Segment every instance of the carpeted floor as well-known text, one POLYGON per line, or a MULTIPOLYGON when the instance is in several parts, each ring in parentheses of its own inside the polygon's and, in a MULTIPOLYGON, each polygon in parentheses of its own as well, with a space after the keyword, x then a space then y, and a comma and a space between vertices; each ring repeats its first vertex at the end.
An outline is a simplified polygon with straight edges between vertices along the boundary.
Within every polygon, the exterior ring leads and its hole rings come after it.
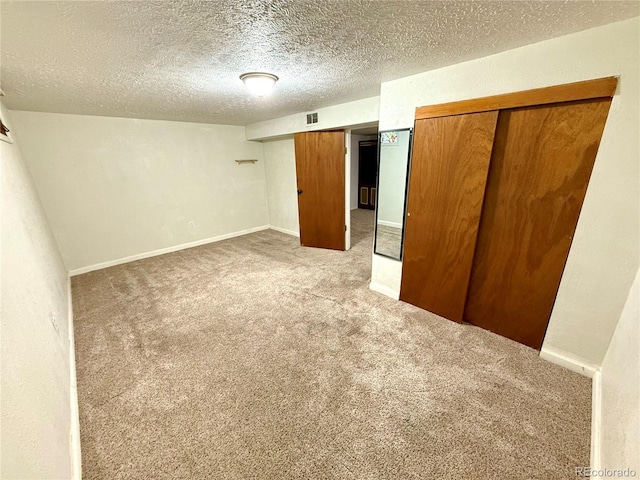
POLYGON ((299 247, 298 239, 271 230, 73 277, 73 293, 84 479, 573 479, 574 467, 589 465, 590 419, 590 380, 539 359, 536 351, 480 329, 454 323, 369 290, 373 213, 360 210, 353 212, 353 249, 347 253, 299 247))

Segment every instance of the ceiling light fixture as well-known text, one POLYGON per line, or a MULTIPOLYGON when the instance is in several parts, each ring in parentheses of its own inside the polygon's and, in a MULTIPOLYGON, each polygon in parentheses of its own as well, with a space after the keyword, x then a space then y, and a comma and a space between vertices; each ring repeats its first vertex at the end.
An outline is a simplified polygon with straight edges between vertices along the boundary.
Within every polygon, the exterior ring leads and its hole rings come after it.
POLYGON ((240 80, 242 80, 250 91, 252 93, 257 96, 261 97, 269 94, 272 88, 278 79, 277 76, 269 73, 259 72, 248 72, 250 73, 245 73, 240 76, 240 80))

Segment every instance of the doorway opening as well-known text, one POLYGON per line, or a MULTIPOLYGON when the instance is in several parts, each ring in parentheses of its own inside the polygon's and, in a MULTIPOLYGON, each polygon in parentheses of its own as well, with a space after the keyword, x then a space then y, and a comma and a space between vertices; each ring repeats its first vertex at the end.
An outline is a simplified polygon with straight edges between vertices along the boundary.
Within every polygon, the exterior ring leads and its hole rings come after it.
POLYGON ((301 246, 348 250, 358 245, 365 255, 370 256, 372 251, 377 199, 378 135, 378 123, 374 122, 343 130, 321 130, 295 133, 294 139, 301 246))
POLYGON ((351 226, 350 230, 351 244, 352 248, 365 241, 372 245, 375 220, 377 164, 378 146, 378 124, 374 123, 362 128, 355 128, 350 131, 350 169, 350 180, 349 184, 350 194, 348 199, 350 206, 350 220, 351 226))

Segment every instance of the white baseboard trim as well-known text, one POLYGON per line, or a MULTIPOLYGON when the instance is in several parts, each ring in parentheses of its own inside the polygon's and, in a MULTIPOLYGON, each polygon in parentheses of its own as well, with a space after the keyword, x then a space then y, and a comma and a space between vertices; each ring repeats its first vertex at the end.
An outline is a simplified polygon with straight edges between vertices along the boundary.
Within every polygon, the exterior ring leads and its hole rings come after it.
POLYGON ((545 347, 543 346, 540 352, 540 357, 550 362, 564 367, 570 370, 588 377, 593 378, 596 371, 598 371, 599 367, 574 357, 570 354, 556 349, 552 347, 545 347))
POLYGON ((295 231, 286 229, 272 225, 269 225, 268 229, 270 229, 296 237, 300 237, 300 235, 299 231, 295 231))
POLYGON ((400 229, 402 228, 402 224, 401 223, 378 220, 377 223, 381 225, 391 227, 400 229))
POLYGON ((256 227, 214 237, 177 245, 156 250, 124 257, 114 260, 75 269, 69 272, 70 276, 74 276, 134 261, 174 252, 224 240, 252 233, 269 229, 269 225, 265 225, 256 227))
POLYGON ((592 378, 592 399, 591 442, 590 465, 593 470, 599 470, 601 467, 601 436, 602 414, 601 370, 597 369, 592 378))
POLYGON ((82 474, 79 411, 77 391, 77 382, 75 352, 73 309, 71 290, 71 279, 69 276, 68 281, 68 336, 69 340, 70 390, 70 445, 72 476, 72 480, 81 480, 82 474))
POLYGON ((399 301, 399 292, 392 289, 383 285, 373 282, 369 283, 369 289, 375 291, 384 295, 392 298, 399 301))

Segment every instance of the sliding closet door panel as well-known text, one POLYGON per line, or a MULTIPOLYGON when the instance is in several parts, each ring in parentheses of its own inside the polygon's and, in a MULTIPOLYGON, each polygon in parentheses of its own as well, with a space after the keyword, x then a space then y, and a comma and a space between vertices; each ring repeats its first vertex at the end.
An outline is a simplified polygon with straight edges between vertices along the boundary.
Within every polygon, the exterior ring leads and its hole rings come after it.
POLYGON ((468 296, 464 320, 538 349, 542 343, 573 236, 611 101, 607 98, 500 111, 468 296))
POLYGON ((405 232, 404 255, 400 299, 455 321, 462 321, 464 306, 477 234, 498 113, 494 111, 481 113, 419 120, 415 123, 414 143, 410 177, 405 232))

